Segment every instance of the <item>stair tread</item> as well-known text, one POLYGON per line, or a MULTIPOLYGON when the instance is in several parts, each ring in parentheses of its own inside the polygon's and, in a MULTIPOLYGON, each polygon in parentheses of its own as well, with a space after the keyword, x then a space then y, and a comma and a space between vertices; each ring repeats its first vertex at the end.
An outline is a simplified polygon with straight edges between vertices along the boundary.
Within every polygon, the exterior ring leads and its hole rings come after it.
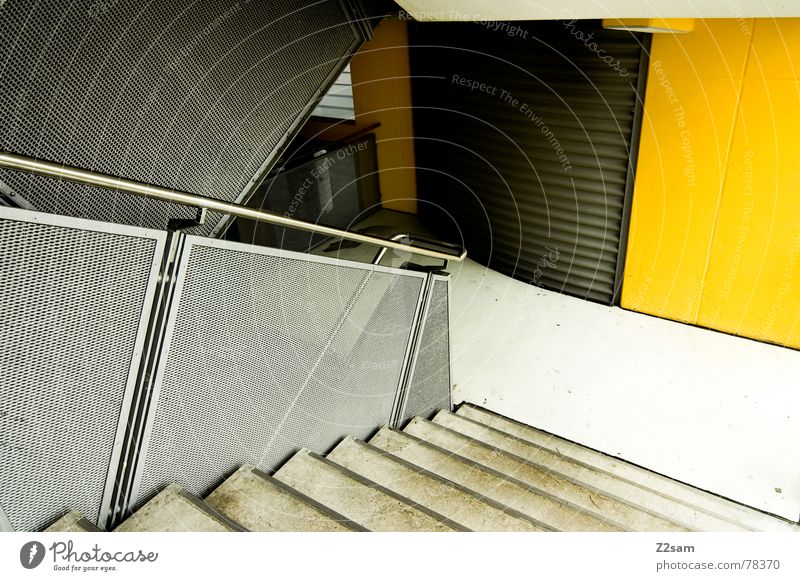
POLYGON ((336 532, 366 530, 353 522, 321 505, 294 489, 264 473, 258 471, 252 466, 247 465, 240 468, 206 498, 205 502, 220 512, 252 531, 269 532, 336 532))
POLYGON ((743 531, 752 530, 723 517, 710 513, 608 472, 543 447, 524 439, 487 425, 460 414, 437 414, 433 421, 453 430, 536 464, 546 467, 590 489, 599 490, 608 495, 663 517, 686 528, 704 531, 743 531))
MULTIPOLYGON (((603 475, 593 471, 588 467, 570 464, 553 455, 548 456, 532 445, 442 409, 431 422, 412 420, 406 431, 433 443, 453 450, 466 457, 482 463, 531 485, 540 488, 629 529, 642 532, 685 532, 696 529, 692 526, 675 521, 636 502, 628 494, 614 495, 607 486, 618 483, 612 478, 603 479, 603 475)), ((727 523, 727 530, 738 530, 733 524, 727 523)))
POLYGON ((99 528, 89 521, 79 512, 75 510, 71 510, 60 518, 47 528, 44 532, 100 532, 99 528))
POLYGON ((115 530, 119 532, 222 532, 245 530, 241 526, 219 513, 211 507, 187 492, 180 486, 176 484, 171 484, 133 514, 115 530))
POLYGON ((457 454, 429 443, 405 432, 384 428, 370 439, 369 443, 383 450, 457 483, 514 510, 521 512, 555 530, 578 532, 585 531, 614 532, 622 530, 608 521, 535 490, 519 481, 457 454))
POLYGON ((331 460, 403 496, 475 531, 536 531, 549 530, 524 515, 513 511, 462 487, 364 442, 348 437, 326 456, 331 460))
MULTIPOLYGON (((482 424, 545 450, 569 461, 577 462, 598 471, 611 475, 621 482, 626 482, 650 492, 643 494, 652 501, 655 495, 670 500, 670 509, 681 513, 671 517, 677 520, 691 519, 694 513, 697 527, 706 530, 789 530, 796 531, 800 529, 794 524, 682 483, 633 464, 524 424, 468 402, 463 402, 454 414, 482 424), (682 512, 673 503, 679 503, 686 507, 682 512)), ((664 506, 659 505, 659 513, 664 506)))
POLYGON ((372 531, 439 531, 464 530, 459 525, 392 492, 346 469, 303 448, 288 460, 274 475, 276 479, 296 489, 347 518, 372 531))

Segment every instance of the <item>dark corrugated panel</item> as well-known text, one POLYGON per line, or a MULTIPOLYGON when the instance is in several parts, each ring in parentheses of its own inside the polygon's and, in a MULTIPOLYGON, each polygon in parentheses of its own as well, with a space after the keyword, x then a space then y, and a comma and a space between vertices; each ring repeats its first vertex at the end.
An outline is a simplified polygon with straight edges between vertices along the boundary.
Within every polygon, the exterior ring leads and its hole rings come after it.
POLYGON ((522 31, 511 36, 478 24, 416 24, 411 27, 416 144, 421 215, 444 236, 463 239, 473 258, 514 277, 566 293, 609 304, 614 302, 625 243, 631 179, 631 146, 636 143, 637 91, 641 91, 639 74, 644 36, 602 29, 597 21, 557 22, 521 23, 522 31))

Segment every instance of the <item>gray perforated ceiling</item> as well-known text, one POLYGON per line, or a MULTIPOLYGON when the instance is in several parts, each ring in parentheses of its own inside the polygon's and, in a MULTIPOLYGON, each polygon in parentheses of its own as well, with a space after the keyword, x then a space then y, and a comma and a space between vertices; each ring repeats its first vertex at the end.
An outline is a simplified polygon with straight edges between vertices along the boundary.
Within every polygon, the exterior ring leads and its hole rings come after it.
MULTIPOLYGON (((102 2, 69 2, 46 0, 38 2, 11 1, 0 9, 0 126, 1 150, 229 201, 244 201, 314 105, 315 98, 333 81, 362 41, 365 30, 340 0, 325 0, 309 3, 298 0, 243 1, 211 0, 202 2, 117 0, 102 2)), ((0 170, 0 188, 14 192, 37 209, 53 213, 163 229, 170 218, 193 218, 193 209, 94 188, 0 170)), ((206 236, 219 226, 223 216, 216 214, 194 232, 206 236)))

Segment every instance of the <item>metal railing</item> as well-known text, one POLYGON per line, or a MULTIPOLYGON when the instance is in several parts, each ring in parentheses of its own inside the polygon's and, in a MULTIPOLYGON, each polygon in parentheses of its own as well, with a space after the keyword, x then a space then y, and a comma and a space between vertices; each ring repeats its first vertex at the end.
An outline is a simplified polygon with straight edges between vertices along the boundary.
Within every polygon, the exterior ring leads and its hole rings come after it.
POLYGON ((93 172, 5 152, 0 152, 0 168, 24 172, 32 174, 81 184, 124 192, 130 194, 222 213, 237 217, 255 220, 280 226, 372 245, 398 250, 429 257, 460 262, 466 258, 466 250, 462 247, 436 241, 424 241, 429 244, 436 244, 447 250, 441 251, 359 233, 344 230, 295 219, 271 212, 247 207, 239 204, 198 195, 169 189, 104 174, 93 172))

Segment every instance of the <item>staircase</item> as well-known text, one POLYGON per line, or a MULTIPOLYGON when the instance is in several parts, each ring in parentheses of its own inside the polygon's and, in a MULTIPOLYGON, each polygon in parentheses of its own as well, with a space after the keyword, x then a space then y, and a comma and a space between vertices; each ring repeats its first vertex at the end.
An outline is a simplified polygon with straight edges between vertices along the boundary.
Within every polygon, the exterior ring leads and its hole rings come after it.
MULTIPOLYGON (((302 448, 271 476, 249 466, 243 466, 202 501, 173 483, 122 523, 116 531, 528 531, 800 531, 796 525, 693 488, 466 403, 454 413, 442 410, 430 421, 414 417, 401 432, 384 426, 367 443, 347 436, 325 458, 302 448)), ((98 530, 73 510, 46 530, 65 532, 98 530)))

